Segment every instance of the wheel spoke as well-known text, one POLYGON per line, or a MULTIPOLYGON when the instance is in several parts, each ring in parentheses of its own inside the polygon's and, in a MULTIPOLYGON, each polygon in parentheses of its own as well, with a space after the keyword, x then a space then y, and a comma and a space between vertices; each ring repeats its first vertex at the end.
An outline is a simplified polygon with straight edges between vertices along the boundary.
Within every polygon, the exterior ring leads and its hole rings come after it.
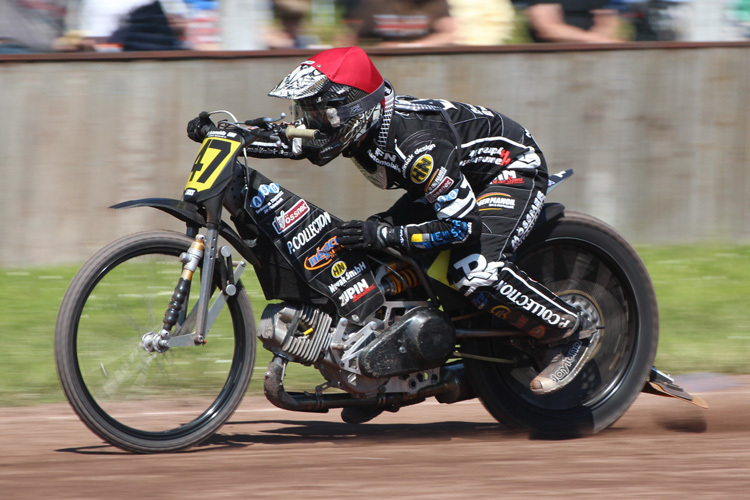
MULTIPOLYGON (((217 429, 231 414, 244 394, 254 363, 255 343, 252 309, 244 293, 234 297, 224 307, 213 326, 214 336, 209 346, 183 347, 150 353, 141 345, 144 334, 161 329, 161 319, 166 311, 181 271, 177 257, 189 247, 191 239, 169 233, 157 232, 138 235, 115 242, 103 250, 81 269, 65 298, 60 312, 68 321, 59 322, 56 334, 56 352, 63 389, 80 417, 102 437, 117 446, 134 451, 172 451, 193 445, 217 429)), ((199 293, 195 292, 184 306, 189 312, 199 293)), ((194 273, 193 290, 199 289, 201 273, 194 273)), ((184 322, 187 327, 195 321, 192 313, 184 322)))

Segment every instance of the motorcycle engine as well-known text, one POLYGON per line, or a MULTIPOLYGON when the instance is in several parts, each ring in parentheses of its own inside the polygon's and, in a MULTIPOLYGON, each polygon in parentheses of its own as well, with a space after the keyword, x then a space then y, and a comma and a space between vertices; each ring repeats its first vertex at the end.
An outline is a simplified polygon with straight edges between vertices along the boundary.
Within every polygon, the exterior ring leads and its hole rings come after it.
POLYGON ((299 363, 316 367, 328 382, 329 386, 344 390, 350 393, 365 396, 372 396, 388 392, 413 393, 428 385, 436 383, 439 378, 439 368, 424 369, 397 376, 381 376, 363 373, 360 364, 360 354, 385 331, 394 320, 393 308, 402 314, 405 305, 415 306, 423 303, 408 304, 401 302, 386 305, 387 312, 381 320, 373 320, 361 326, 340 318, 334 326, 334 318, 312 305, 287 302, 266 305, 259 322, 257 334, 266 349, 299 363))
POLYGON ((314 306, 307 304, 295 304, 283 302, 269 305, 263 311, 258 327, 257 335, 261 340, 266 348, 273 352, 281 354, 287 357, 291 360, 306 364, 312 363, 318 359, 330 345, 332 334, 330 327, 332 322, 331 316, 314 306))

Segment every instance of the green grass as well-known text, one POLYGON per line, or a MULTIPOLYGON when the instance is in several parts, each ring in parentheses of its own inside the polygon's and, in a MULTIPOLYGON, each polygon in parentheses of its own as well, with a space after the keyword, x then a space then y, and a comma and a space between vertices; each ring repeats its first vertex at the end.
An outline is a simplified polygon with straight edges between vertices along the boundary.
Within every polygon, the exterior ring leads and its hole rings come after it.
MULTIPOLYGON (((15 269, 0 269, 0 303, 4 304, 0 311, 1 337, 5 348, 0 360, 0 406, 15 406, 64 400, 57 377, 54 358, 54 332, 57 313, 64 294, 79 266, 68 267, 15 269)), ((291 390, 301 390, 310 389, 324 381, 321 375, 313 368, 293 364, 287 371, 286 386, 291 390)), ((256 367, 249 392, 261 394, 264 369, 271 360, 271 354, 258 344, 256 367)), ((266 303, 253 275, 243 280, 250 289, 250 295, 255 315, 259 317, 266 303)), ((166 309, 168 301, 166 297, 163 302, 166 309)))
POLYGON ((725 373, 750 373, 750 324, 748 299, 750 295, 750 246, 670 246, 666 247, 642 247, 638 249, 651 274, 659 303, 661 332, 656 364, 660 369, 676 373, 710 371, 725 373))
MULTIPOLYGON (((660 312, 661 334, 656 364, 663 372, 678 373, 707 371, 726 373, 750 373, 750 323, 747 300, 750 295, 750 246, 643 246, 638 248, 650 272, 656 288, 660 312)), ((55 370, 53 348, 54 324, 62 297, 77 267, 56 267, 52 268, 0 269, 0 320, 4 350, 0 364, 0 405, 20 405, 63 400, 55 370)), ((291 389, 311 389, 323 379, 313 368, 292 365, 287 378, 291 389)), ((256 368, 251 386, 251 392, 260 393, 264 369, 270 358, 269 352, 259 347, 256 368)), ((251 295, 256 316, 261 313, 265 303, 253 280, 245 278, 245 283, 251 286, 251 295)))

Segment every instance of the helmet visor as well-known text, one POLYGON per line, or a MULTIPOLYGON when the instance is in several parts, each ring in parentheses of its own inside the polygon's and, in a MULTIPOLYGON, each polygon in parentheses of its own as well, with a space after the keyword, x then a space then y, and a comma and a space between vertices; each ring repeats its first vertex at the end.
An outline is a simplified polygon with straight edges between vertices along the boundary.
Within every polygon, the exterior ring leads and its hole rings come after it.
POLYGON ((313 103, 308 100, 294 100, 291 110, 291 116, 293 121, 301 121, 309 128, 319 130, 323 132, 328 132, 341 125, 341 121, 338 115, 336 108, 313 103))
POLYGON ((363 115, 372 108, 378 106, 383 99, 385 86, 382 84, 376 91, 352 102, 342 103, 345 99, 344 93, 329 99, 314 98, 310 99, 297 99, 293 101, 292 112, 293 120, 303 120, 307 127, 327 132, 339 127, 363 115))

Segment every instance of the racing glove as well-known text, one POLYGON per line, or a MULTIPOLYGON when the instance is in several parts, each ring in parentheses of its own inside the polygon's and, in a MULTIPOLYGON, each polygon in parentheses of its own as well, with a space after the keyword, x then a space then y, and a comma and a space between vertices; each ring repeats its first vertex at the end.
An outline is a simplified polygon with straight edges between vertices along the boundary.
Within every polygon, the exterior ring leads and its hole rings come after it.
POLYGON ((207 112, 201 112, 198 117, 196 117, 189 121, 187 125, 187 134, 190 139, 198 143, 202 143, 211 127, 215 126, 211 120, 207 112))
POLYGON ((359 250, 383 250, 387 248, 400 248, 400 244, 399 231, 391 225, 382 221, 372 220, 363 221, 359 220, 351 220, 340 225, 333 231, 333 235, 336 236, 338 243, 348 249, 359 250))
POLYGON ((246 124, 257 127, 251 130, 256 139, 247 145, 245 151, 250 156, 258 158, 279 158, 302 159, 305 155, 302 150, 302 144, 299 138, 291 139, 286 136, 285 130, 288 125, 287 123, 280 124, 259 122, 262 118, 245 122, 246 124))

